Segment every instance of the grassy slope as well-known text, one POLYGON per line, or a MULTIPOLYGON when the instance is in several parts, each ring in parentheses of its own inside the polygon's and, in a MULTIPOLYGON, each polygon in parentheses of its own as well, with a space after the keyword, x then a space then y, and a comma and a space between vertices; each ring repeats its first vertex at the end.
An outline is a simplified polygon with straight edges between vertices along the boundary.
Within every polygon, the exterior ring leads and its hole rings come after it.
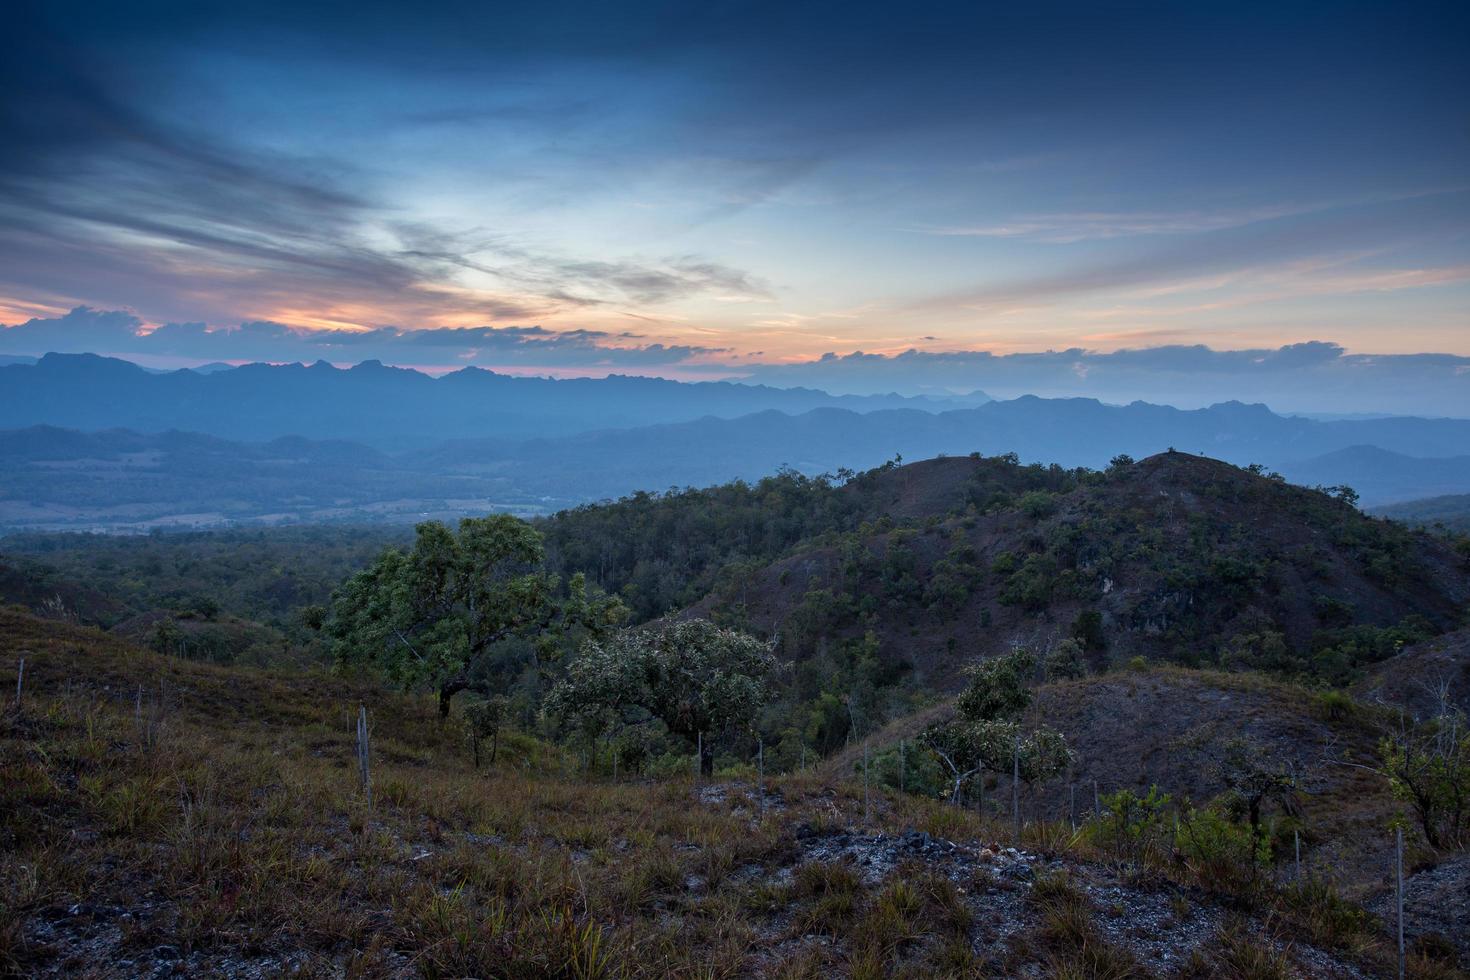
MULTIPOLYGON (((1308 866, 1332 878, 1343 891, 1366 899, 1385 889, 1381 851, 1395 807, 1381 778, 1341 762, 1372 758, 1377 738, 1363 709, 1339 719, 1330 719, 1310 690, 1254 675, 1158 666, 1142 671, 1123 671, 1041 686, 1026 724, 1051 726, 1066 736, 1077 758, 1069 779, 1076 787, 1078 812, 1091 809, 1094 781, 1102 794, 1125 788, 1144 794, 1154 785, 1177 800, 1205 804, 1223 790, 1202 749, 1240 735, 1297 766, 1302 782, 1304 859, 1308 866)), ((894 721, 865 741, 871 755, 918 737, 926 727, 950 716, 952 701, 894 721)), ((1024 796, 1028 814, 1063 819, 1072 807, 1067 780, 1059 780, 1024 796)), ((823 771, 833 776, 851 772, 862 762, 862 741, 824 760, 823 771)), ((995 806, 1008 805, 1008 785, 1001 785, 995 806)))
POLYGON ((1003 831, 970 814, 927 801, 875 792, 867 816, 860 787, 815 775, 774 780, 764 811, 750 783, 620 782, 565 772, 566 758, 525 737, 511 737, 493 771, 475 773, 454 730, 440 727, 429 702, 337 678, 224 669, 158 657, 101 633, 0 610, 0 664, 28 657, 25 709, 0 721, 0 970, 28 974, 123 976, 175 969, 194 975, 259 975, 596 976, 1045 975, 1373 975, 1384 961, 1384 944, 1361 926, 1326 925, 1301 904, 1272 899, 1238 912, 1179 868, 1130 871, 1056 828, 1028 830, 1033 855, 1012 858, 980 848, 1003 831), (361 701, 375 724, 375 809, 368 813, 356 784, 348 718, 361 701), (896 835, 916 829, 954 840, 958 846, 896 835))

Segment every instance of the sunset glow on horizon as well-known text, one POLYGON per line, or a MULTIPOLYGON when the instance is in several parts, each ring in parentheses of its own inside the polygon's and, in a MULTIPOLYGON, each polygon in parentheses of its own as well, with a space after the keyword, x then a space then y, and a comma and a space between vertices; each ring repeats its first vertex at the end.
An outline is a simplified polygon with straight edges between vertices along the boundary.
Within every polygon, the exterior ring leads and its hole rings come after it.
POLYGON ((393 361, 442 372, 464 364, 565 375, 634 371, 668 377, 740 376, 753 365, 801 365, 831 353, 1114 351, 1182 345, 1248 351, 1323 340, 1354 354, 1470 354, 1470 135, 1457 92, 1470 91, 1464 6, 1370 4, 1326 13, 1312 4, 1169 5, 1112 9, 1074 2, 1012 8, 809 5, 486 8, 455 3, 409 17, 394 4, 235 7, 167 2, 25 4, 1 44, 0 289, 0 354, 104 349, 156 363, 301 359, 321 346, 332 363, 355 363, 354 342, 394 337, 393 361), (67 317, 78 306, 118 316, 101 335, 67 317))

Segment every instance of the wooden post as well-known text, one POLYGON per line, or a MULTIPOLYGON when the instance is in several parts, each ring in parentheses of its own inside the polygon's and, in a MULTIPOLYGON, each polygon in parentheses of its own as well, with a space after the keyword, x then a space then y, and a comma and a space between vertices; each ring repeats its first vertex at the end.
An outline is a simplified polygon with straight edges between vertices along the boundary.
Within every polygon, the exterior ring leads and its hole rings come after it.
POLYGON ((1076 787, 1075 782, 1069 783, 1069 821, 1072 829, 1075 833, 1077 826, 1075 805, 1076 787))
POLYGON ((906 792, 905 767, 905 740, 901 739, 899 749, 900 775, 900 793, 906 792))
POLYGON ((1406 968, 1404 930, 1404 895, 1403 872, 1403 834, 1401 826, 1396 828, 1396 886, 1398 977, 1403 980, 1406 968))
POLYGON ((1295 827, 1293 831, 1295 860, 1295 876, 1298 883, 1301 881, 1301 866, 1300 845, 1299 830, 1295 827))
POLYGON ((360 774, 360 779, 365 801, 369 811, 372 806, 372 799, 370 769, 370 747, 368 722, 365 705, 360 705, 357 727, 358 757, 360 774))
POLYGON ((766 805, 766 798, 764 774, 763 749, 763 738, 758 737, 758 788, 760 803, 760 809, 762 816, 764 816, 766 805))
POLYGON ((1019 737, 1013 742, 1013 781, 1012 785, 1013 823, 1015 846, 1019 849, 1021 842, 1021 825, 1019 807, 1019 737))
POLYGON ((695 781, 697 785, 702 780, 702 759, 703 755, 702 744, 702 732, 697 732, 695 768, 695 781))
POLYGON ((21 656, 19 661, 16 685, 16 710, 18 714, 21 710, 23 694, 23 685, 25 665, 25 657, 21 656))
POLYGON ((806 768, 806 748, 803 741, 800 745, 800 767, 803 772, 806 768))
POLYGON ((1093 813, 1095 818, 1096 817, 1101 815, 1100 799, 1097 780, 1093 780, 1094 809, 1093 813))
POLYGON ((863 748, 863 770, 864 792, 864 822, 867 823, 870 819, 869 773, 868 764, 868 747, 865 741, 863 748))

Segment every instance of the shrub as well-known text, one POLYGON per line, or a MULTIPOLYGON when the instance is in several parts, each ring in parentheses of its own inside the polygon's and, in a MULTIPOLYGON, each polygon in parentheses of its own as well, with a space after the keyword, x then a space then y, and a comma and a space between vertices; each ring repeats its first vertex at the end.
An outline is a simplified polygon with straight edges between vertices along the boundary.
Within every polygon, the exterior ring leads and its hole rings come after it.
POLYGON ((1101 797, 1104 813, 1089 827, 1094 842, 1137 864, 1145 863, 1162 844, 1164 814, 1172 798, 1160 792, 1157 786, 1151 786, 1147 794, 1140 796, 1127 788, 1101 797))
POLYGON ((1181 815, 1174 845, 1196 878, 1204 885, 1234 892, 1250 890, 1256 881, 1258 868, 1269 862, 1269 849, 1251 833, 1249 828, 1235 822, 1215 809, 1189 810, 1181 815))
POLYGON ((1357 702, 1347 693, 1339 690, 1326 690, 1318 693, 1314 698, 1312 708, 1314 714, 1321 720, 1339 723, 1359 717, 1361 709, 1357 702))
POLYGON ((1047 681, 1053 681, 1082 678, 1086 673, 1086 666, 1084 662, 1082 646, 1077 640, 1067 639, 1060 642, 1046 657, 1044 663, 1044 671, 1047 681))

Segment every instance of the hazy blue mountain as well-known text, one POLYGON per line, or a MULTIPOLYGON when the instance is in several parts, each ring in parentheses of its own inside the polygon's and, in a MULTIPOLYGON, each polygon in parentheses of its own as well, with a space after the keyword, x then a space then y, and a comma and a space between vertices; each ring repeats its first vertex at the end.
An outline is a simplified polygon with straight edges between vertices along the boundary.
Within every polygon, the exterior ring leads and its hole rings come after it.
POLYGON ((369 361, 341 370, 327 363, 278 365, 250 364, 228 370, 152 372, 126 361, 92 355, 47 354, 35 364, 0 367, 0 427, 11 428, 45 424, 84 429, 123 427, 147 432, 183 428, 232 439, 259 441, 286 435, 357 440, 383 448, 405 448, 444 438, 556 436, 605 427, 627 427, 712 416, 735 417, 769 409, 797 413, 828 405, 863 411, 908 406, 936 409, 945 405, 928 399, 891 396, 832 396, 810 389, 785 389, 720 382, 687 383, 629 376, 560 380, 513 377, 471 367, 439 377, 369 361))
POLYGON ((1441 525, 1463 533, 1470 533, 1470 493, 1454 494, 1388 505, 1373 510, 1375 514, 1417 525, 1428 526, 1441 525))
POLYGON ((1364 500, 1376 504, 1386 504, 1457 493, 1470 487, 1470 455, 1435 458, 1419 458, 1370 445, 1357 445, 1310 459, 1283 465, 1279 471, 1291 481, 1307 485, 1348 484, 1358 491, 1364 500))
MULTIPOLYGON (((1023 460, 1100 468, 1119 452, 1140 458, 1171 448, 1241 464, 1260 462, 1299 483, 1353 485, 1366 507, 1416 496, 1470 492, 1470 458, 1458 451, 1470 444, 1470 421, 1407 419, 1324 422, 1277 416, 1260 406, 1230 403, 1189 411, 1141 403, 1114 407, 1087 399, 1048 400, 1031 397, 942 413, 900 408, 862 413, 831 407, 795 414, 767 410, 731 419, 710 416, 693 421, 538 438, 451 439, 394 455, 356 442, 291 436, 249 443, 175 430, 150 435, 118 428, 93 433, 47 425, 0 432, 0 526, 142 526, 183 515, 197 523, 262 520, 410 520, 502 509, 536 513, 641 490, 757 479, 785 465, 810 473, 869 468, 899 455, 911 460, 943 455, 1017 453, 1023 460), (1421 456, 1384 449, 1383 445, 1415 447, 1421 456)), ((436 382, 396 376, 404 386, 436 382)), ((100 398, 124 397, 99 385, 100 398)))
MULTIPOLYGON (((980 452, 990 456, 1014 451, 1027 461, 1102 468, 1119 452, 1140 458, 1172 447, 1241 464, 1259 462, 1283 471, 1289 464, 1380 439, 1387 445, 1408 447, 1425 456, 1450 456, 1470 444, 1470 421, 1409 419, 1321 422, 1275 415, 1262 406, 1228 403, 1191 411, 1141 403, 1113 407, 1090 399, 1044 399, 1029 397, 963 410, 936 413, 890 409, 863 414, 823 408, 794 417, 775 412, 515 443, 507 440, 459 441, 409 455, 420 465, 457 472, 511 474, 516 483, 541 492, 595 497, 640 489, 756 478, 783 464, 808 472, 870 468, 898 454, 910 459, 980 452)), ((1379 461, 1367 459, 1355 470, 1348 459, 1327 481, 1314 469, 1303 482, 1368 483, 1378 475, 1379 461)), ((1364 492, 1364 503, 1377 502, 1375 485, 1364 492)), ((1470 477, 1457 484, 1470 490, 1470 477)))

